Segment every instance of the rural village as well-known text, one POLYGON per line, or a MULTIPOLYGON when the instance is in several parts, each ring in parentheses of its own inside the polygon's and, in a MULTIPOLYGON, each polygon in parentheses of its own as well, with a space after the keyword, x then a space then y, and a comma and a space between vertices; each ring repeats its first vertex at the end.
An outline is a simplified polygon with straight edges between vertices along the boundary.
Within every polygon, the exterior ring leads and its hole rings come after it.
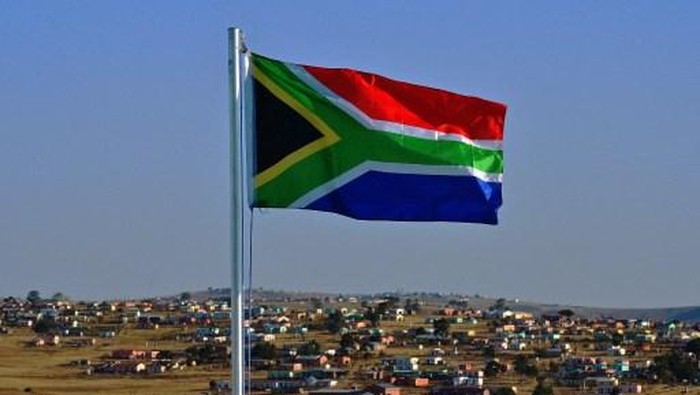
MULTIPOLYGON (((488 308, 475 308, 474 297, 421 294, 402 295, 301 297, 268 295, 254 297, 254 304, 245 311, 244 329, 249 373, 245 383, 250 393, 306 393, 318 395, 420 395, 590 394, 595 395, 700 393, 700 326, 696 323, 603 317, 581 317, 569 308, 535 315, 504 299, 492 300, 488 308)), ((59 296, 44 300, 36 292, 23 299, 8 297, 0 300, 0 352, 3 356, 0 374, 11 387, 0 387, 0 393, 179 393, 228 394, 230 367, 230 297, 222 291, 201 299, 185 292, 176 297, 123 301, 79 302, 59 296)))

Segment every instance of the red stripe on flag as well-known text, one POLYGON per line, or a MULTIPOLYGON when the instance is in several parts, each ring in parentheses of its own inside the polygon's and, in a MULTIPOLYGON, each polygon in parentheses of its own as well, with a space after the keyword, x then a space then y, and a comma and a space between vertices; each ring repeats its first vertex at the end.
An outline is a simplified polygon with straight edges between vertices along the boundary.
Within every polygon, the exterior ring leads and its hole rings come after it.
POLYGON ((473 140, 502 140, 506 105, 471 96, 466 96, 442 90, 394 80, 379 75, 348 69, 334 69, 311 66, 304 66, 305 70, 332 91, 351 103, 373 119, 392 122, 447 133, 462 135, 473 140))

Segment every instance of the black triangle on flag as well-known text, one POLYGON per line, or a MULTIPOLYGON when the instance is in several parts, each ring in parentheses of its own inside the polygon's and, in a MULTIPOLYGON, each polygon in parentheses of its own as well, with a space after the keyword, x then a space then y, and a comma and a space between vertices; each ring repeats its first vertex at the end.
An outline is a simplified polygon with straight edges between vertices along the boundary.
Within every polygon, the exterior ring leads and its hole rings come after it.
POLYGON ((256 175, 273 166, 287 156, 316 140, 320 139, 325 136, 307 120, 258 81, 254 80, 255 113, 256 165, 256 175))

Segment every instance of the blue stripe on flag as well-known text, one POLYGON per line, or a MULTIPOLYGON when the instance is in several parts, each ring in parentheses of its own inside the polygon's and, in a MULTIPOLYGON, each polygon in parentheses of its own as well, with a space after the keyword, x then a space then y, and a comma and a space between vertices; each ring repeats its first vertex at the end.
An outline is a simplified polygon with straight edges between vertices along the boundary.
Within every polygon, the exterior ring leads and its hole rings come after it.
POLYGON ((309 204, 304 208, 321 211, 332 212, 353 218, 370 220, 413 221, 440 221, 497 224, 497 209, 502 205, 501 184, 486 182, 470 176, 425 175, 415 174, 399 174, 375 171, 370 171, 309 204))

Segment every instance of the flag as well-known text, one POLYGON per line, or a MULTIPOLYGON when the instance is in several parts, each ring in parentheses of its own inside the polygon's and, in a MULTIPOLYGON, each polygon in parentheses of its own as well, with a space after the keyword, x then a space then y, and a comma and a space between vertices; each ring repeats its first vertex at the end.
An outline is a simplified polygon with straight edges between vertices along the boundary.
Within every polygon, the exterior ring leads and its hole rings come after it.
POLYGON ((326 68, 288 63, 252 54, 253 77, 255 145, 254 176, 254 207, 296 208, 332 212, 357 219, 403 221, 440 221, 497 224, 497 211, 502 202, 503 151, 502 146, 506 106, 492 101, 394 80, 378 75, 355 70, 326 68))

